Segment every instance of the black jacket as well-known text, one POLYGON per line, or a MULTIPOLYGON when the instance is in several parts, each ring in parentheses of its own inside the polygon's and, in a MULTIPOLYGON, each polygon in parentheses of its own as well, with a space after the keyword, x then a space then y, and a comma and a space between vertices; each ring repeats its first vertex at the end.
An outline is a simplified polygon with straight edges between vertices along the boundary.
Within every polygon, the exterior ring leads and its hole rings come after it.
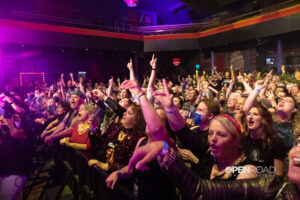
POLYGON ((168 168, 168 170, 163 170, 167 175, 179 188, 184 196, 190 199, 229 200, 241 200, 245 199, 254 200, 264 200, 268 199, 285 200, 300 200, 300 192, 295 184, 289 182, 283 183, 283 178, 276 176, 270 176, 265 175, 255 179, 242 180, 230 181, 217 181, 205 180, 201 179, 186 167, 183 162, 177 158, 168 168))

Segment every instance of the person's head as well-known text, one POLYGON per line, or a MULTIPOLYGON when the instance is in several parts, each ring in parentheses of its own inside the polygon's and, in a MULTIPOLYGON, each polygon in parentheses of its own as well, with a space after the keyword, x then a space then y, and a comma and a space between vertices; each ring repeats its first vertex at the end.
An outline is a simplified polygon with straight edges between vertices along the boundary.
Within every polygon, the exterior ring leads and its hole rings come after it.
POLYGON ((22 118, 20 114, 16 113, 14 113, 13 116, 13 120, 16 128, 21 128, 22 124, 22 118))
POLYGON ((196 100, 198 95, 198 91, 194 89, 191 89, 189 92, 188 96, 188 100, 191 101, 195 101, 196 100))
POLYGON ((299 91, 299 86, 296 84, 295 83, 291 89, 291 94, 294 98, 295 96, 299 91))
POLYGON ((121 99, 126 98, 130 98, 131 95, 129 91, 130 90, 122 89, 120 93, 120 97, 121 99))
POLYGON ((207 123, 207 124, 216 116, 220 114, 220 105, 217 99, 208 98, 203 100, 199 103, 199 104, 194 114, 194 123, 197 124, 203 124, 207 123))
POLYGON ((213 118, 210 123, 209 130, 208 140, 210 145, 210 149, 214 158, 218 160, 228 160, 234 155, 236 155, 236 153, 240 153, 240 144, 242 136, 241 131, 241 129, 237 121, 233 118, 228 115, 224 114, 222 114, 213 118))
POLYGON ((291 116, 290 117, 294 114, 293 113, 297 112, 297 105, 295 101, 292 97, 288 96, 285 97, 278 100, 277 110, 279 113, 283 113, 287 116, 291 116))
POLYGON ((119 105, 124 108, 127 109, 132 103, 132 102, 129 98, 125 97, 123 98, 119 101, 119 105))
POLYGON ((255 104, 249 111, 246 117, 247 121, 245 126, 246 132, 250 133, 250 135, 256 138, 258 137, 262 138, 265 142, 264 145, 266 144, 270 145, 270 138, 271 138, 276 134, 276 130, 274 129, 273 120, 272 116, 268 110, 262 106, 258 104, 255 104))
POLYGON ((230 94, 230 95, 227 102, 227 107, 230 109, 235 109, 237 102, 240 96, 241 95, 237 93, 234 93, 230 94))
POLYGON ((267 91, 270 91, 275 92, 276 88, 276 84, 274 82, 270 82, 267 87, 267 91))
POLYGON ((70 87, 72 86, 72 84, 71 80, 68 80, 67 82, 67 86, 70 87))
POLYGON ((247 98, 243 97, 240 97, 237 102, 235 109, 235 114, 242 113, 243 113, 243 107, 247 98))
POLYGON ((134 104, 131 104, 126 111, 126 112, 123 113, 123 116, 121 120, 121 124, 126 128, 133 128, 138 126, 142 126, 144 127, 143 131, 145 131, 145 122, 141 108, 141 107, 134 104))
POLYGON ((298 94, 295 95, 295 99, 299 106, 300 102, 300 91, 296 93, 298 94))
POLYGON ((183 101, 180 97, 176 96, 173 97, 173 102, 174 104, 177 108, 178 109, 180 110, 181 109, 183 105, 183 101))
POLYGON ((229 72, 227 70, 225 73, 225 76, 228 80, 229 76, 229 72))
POLYGON ((173 94, 177 94, 178 92, 178 86, 176 86, 178 85, 174 86, 171 88, 173 93, 173 94))
POLYGON ((81 104, 78 112, 78 118, 81 122, 85 122, 91 119, 95 113, 96 111, 96 107, 91 104, 85 103, 86 104, 81 104))
POLYGON ((75 110, 79 110, 80 105, 84 102, 84 95, 81 91, 77 90, 74 90, 74 91, 71 96, 70 100, 70 104, 71 108, 75 110))
POLYGON ((34 94, 36 98, 40 97, 41 93, 40 95, 40 90, 39 89, 35 89, 34 94))
POLYGON ((300 137, 296 138, 296 139, 294 143, 294 147, 290 150, 289 155, 289 164, 288 177, 291 182, 295 183, 298 187, 299 190, 300 188, 300 137))
POLYGON ((63 115, 69 111, 70 109, 70 104, 67 102, 63 102, 59 103, 56 109, 57 115, 59 116, 63 115))

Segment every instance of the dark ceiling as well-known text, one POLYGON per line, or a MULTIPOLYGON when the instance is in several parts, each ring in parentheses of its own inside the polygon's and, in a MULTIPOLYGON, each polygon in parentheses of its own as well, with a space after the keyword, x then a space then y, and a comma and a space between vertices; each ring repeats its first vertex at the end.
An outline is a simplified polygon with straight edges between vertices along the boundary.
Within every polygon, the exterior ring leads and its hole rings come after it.
POLYGON ((128 8, 123 0, 59 0, 61 1, 53 0, 1 0, 0 7, 0 17, 14 19, 64 25, 85 26, 83 25, 116 26, 116 24, 126 27, 151 25, 145 22, 145 15, 157 16, 157 25, 179 24, 202 23, 208 23, 211 18, 222 17, 227 16, 232 17, 246 13, 252 12, 257 10, 285 2, 292 2, 289 0, 204 0, 140 0, 136 8, 128 8))

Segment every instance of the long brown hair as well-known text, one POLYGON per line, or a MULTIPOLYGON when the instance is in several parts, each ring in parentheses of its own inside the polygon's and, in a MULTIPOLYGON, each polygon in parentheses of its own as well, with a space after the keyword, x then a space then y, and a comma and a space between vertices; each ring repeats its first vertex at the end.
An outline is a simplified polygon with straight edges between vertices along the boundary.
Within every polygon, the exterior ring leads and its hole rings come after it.
POLYGON ((145 129, 146 125, 145 121, 141 107, 133 103, 128 107, 132 107, 133 112, 135 113, 136 120, 136 124, 133 128, 133 131, 134 135, 141 136, 143 136, 145 133, 145 129))
MULTIPOLYGON (((255 108, 256 108, 261 116, 262 120, 261 121, 261 127, 262 131, 264 134, 261 139, 262 139, 264 148, 269 147, 270 149, 272 138, 276 137, 275 136, 277 131, 276 131, 271 113, 265 108, 259 104, 256 104, 250 109, 255 108)), ((246 134, 250 134, 250 132, 248 128, 247 122, 245 122, 244 126, 245 128, 246 134)), ((244 120, 246 121, 248 120, 244 120)))

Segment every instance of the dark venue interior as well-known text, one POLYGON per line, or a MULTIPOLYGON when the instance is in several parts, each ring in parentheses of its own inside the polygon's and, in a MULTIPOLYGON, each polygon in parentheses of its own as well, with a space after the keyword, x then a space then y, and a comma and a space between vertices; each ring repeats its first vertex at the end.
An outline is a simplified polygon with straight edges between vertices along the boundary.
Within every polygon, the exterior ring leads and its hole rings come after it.
POLYGON ((196 199, 300 199, 300 2, 296 0, 169 0, 59 0, 10 0, 0 2, 0 200, 80 200, 169 199, 173 200, 196 199))

